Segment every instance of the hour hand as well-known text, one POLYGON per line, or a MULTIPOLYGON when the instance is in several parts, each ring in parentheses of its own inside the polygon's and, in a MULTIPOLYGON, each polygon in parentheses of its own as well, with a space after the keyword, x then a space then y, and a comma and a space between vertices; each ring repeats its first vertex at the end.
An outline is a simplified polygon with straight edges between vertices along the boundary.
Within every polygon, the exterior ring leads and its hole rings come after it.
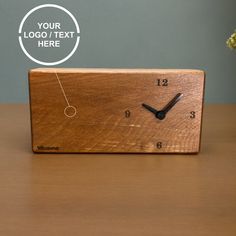
POLYGON ((151 112, 156 115, 158 112, 156 109, 148 105, 143 103, 142 106, 151 112))
POLYGON ((144 103, 141 105, 146 108, 148 110, 154 114, 157 119, 162 120, 164 119, 166 115, 165 112, 156 110, 156 109, 144 103))
POLYGON ((142 104, 142 106, 154 114, 157 119, 162 120, 165 118, 165 113, 163 111, 159 111, 152 107, 146 104, 142 104))

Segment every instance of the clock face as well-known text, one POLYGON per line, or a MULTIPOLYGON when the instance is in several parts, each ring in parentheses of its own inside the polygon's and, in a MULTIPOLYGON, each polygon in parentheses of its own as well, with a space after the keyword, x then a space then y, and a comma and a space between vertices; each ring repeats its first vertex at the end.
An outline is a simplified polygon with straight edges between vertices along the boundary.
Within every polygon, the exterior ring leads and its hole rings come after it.
POLYGON ((199 151, 200 143, 203 97, 204 87, 204 72, 196 70, 152 70, 136 69, 130 70, 110 69, 35 69, 30 72, 30 95, 33 148, 34 152, 66 152, 125 153, 195 153, 199 151))

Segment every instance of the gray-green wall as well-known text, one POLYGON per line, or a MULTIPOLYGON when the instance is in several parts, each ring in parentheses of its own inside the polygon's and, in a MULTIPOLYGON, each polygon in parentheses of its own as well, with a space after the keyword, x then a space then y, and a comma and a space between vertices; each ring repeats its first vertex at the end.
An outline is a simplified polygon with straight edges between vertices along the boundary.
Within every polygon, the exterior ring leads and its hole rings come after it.
POLYGON ((226 38, 236 29, 236 0, 230 0, 66 0, 62 1, 18 0, 0 0, 0 102, 28 102, 27 72, 30 68, 41 67, 32 62, 23 54, 18 42, 18 27, 24 15, 32 8, 40 4, 51 3, 62 5, 72 12, 79 22, 81 30, 81 39, 79 48, 73 57, 58 67, 83 67, 148 68, 196 68, 203 69, 207 72, 206 91, 205 98, 208 103, 236 103, 236 53, 225 47, 226 38))

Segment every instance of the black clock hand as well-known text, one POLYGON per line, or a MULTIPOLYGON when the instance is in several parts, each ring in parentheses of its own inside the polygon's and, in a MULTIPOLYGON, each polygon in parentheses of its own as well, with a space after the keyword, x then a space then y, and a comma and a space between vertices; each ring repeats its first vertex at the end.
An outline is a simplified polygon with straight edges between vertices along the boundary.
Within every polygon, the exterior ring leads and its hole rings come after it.
POLYGON ((152 107, 148 105, 143 103, 142 106, 144 107, 151 112, 156 115, 158 112, 157 110, 152 107))
POLYGON ((178 93, 161 111, 165 113, 165 114, 170 110, 171 110, 172 107, 180 100, 183 95, 184 94, 178 93))
POLYGON ((146 104, 142 104, 143 108, 144 107, 155 115, 155 117, 161 120, 165 118, 165 113, 163 111, 159 111, 150 106, 146 104))

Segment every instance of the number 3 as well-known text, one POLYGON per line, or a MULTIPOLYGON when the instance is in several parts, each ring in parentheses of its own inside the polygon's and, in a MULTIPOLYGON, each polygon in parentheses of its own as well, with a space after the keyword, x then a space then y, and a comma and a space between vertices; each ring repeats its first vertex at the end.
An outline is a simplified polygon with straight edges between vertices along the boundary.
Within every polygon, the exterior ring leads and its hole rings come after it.
POLYGON ((190 118, 193 119, 196 117, 196 112, 195 111, 191 111, 190 114, 190 118))

